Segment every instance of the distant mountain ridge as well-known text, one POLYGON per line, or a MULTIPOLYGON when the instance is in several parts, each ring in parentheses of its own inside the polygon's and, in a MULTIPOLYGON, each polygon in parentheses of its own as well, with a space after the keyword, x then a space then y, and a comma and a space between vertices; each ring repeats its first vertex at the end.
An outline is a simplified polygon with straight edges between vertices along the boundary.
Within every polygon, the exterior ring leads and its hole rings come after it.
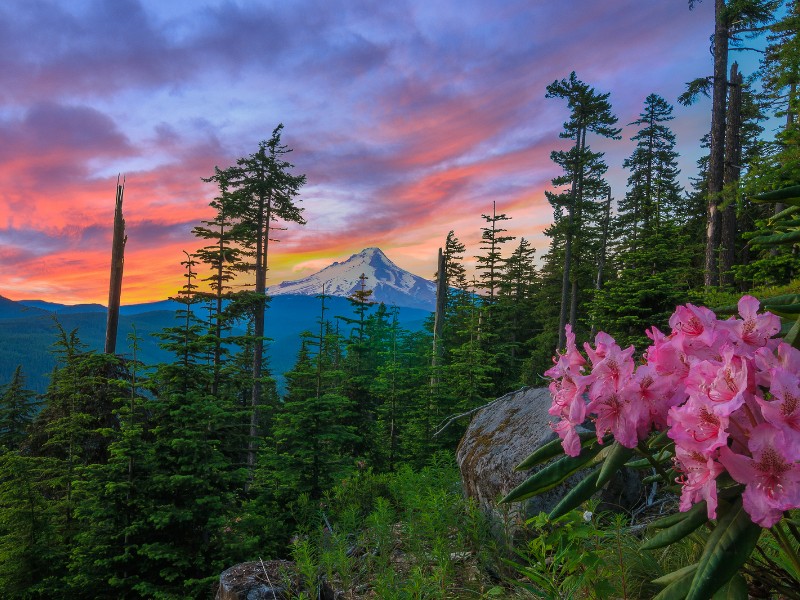
POLYGON ((335 262, 316 273, 304 278, 292 281, 286 281, 266 288, 269 296, 279 296, 288 294, 314 296, 321 294, 324 284, 326 294, 333 296, 348 297, 362 286, 359 278, 363 273, 366 277, 366 288, 373 290, 370 300, 387 304, 433 311, 435 306, 435 283, 413 274, 397 266, 379 248, 371 247, 365 249, 342 262, 335 262))

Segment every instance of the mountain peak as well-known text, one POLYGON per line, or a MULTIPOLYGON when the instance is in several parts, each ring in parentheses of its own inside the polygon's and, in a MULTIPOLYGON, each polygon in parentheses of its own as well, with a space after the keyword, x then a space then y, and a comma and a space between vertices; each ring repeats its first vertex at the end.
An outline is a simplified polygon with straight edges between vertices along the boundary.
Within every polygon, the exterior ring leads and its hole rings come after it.
POLYGON ((400 268, 387 257, 383 251, 376 247, 368 247, 353 255, 344 262, 335 262, 314 274, 299 280, 287 281, 269 287, 266 292, 272 296, 289 294, 312 295, 320 295, 324 284, 326 294, 334 296, 348 297, 361 286, 360 278, 362 274, 366 277, 366 288, 373 290, 371 300, 404 307, 422 308, 431 311, 435 303, 435 284, 400 268))

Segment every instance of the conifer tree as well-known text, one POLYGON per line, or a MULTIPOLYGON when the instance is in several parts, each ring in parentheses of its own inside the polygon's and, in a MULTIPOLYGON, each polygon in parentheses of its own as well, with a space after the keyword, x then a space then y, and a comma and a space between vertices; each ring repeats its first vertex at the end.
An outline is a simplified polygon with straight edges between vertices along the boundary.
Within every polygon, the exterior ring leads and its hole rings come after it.
POLYGON ((506 214, 496 214, 496 202, 493 202, 493 210, 491 215, 483 214, 482 218, 486 221, 487 225, 481 229, 482 233, 481 242, 485 245, 480 246, 480 250, 485 250, 486 254, 475 257, 477 261, 477 269, 481 273, 478 288, 485 290, 487 294, 486 301, 489 306, 493 305, 497 294, 502 260, 502 245, 516 238, 513 236, 503 235, 507 230, 499 226, 499 222, 511 220, 506 214))
POLYGON ((300 352, 294 369, 287 374, 287 393, 273 430, 279 464, 276 474, 285 493, 291 495, 304 493, 319 499, 335 478, 343 474, 352 458, 352 450, 359 445, 360 440, 353 422, 355 415, 353 403, 343 392, 344 371, 340 362, 339 338, 325 318, 325 301, 327 297, 323 288, 318 332, 314 335, 307 332, 303 334, 300 352), (316 345, 316 355, 311 354, 316 345))
POLYGON ((259 412, 262 401, 264 354, 266 293, 266 281, 271 234, 276 228, 273 223, 279 222, 305 224, 301 209, 297 205, 297 197, 306 180, 304 175, 295 175, 291 173, 293 165, 284 158, 291 150, 281 142, 282 123, 274 130, 270 139, 260 143, 256 153, 239 159, 236 165, 223 170, 216 168, 214 175, 209 178, 234 197, 232 218, 236 224, 236 243, 250 260, 243 268, 255 274, 254 292, 247 302, 253 321, 251 413, 247 461, 250 468, 254 466, 256 458, 256 442, 259 431, 259 412))
POLYGON ((6 450, 17 450, 27 435, 27 428, 33 419, 33 415, 36 409, 35 394, 25 388, 25 379, 20 365, 15 370, 10 382, 0 389, 0 453, 6 450))
POLYGON ((569 192, 547 195, 554 206, 557 226, 550 234, 563 236, 563 265, 559 325, 559 348, 564 346, 564 328, 568 321, 575 328, 579 287, 578 274, 572 263, 580 261, 580 248, 572 248, 576 241, 580 244, 584 219, 589 216, 588 201, 597 196, 598 190, 592 191, 592 182, 598 180, 606 170, 601 153, 591 153, 586 142, 588 132, 608 138, 617 139, 621 130, 615 127, 618 118, 612 114, 608 98, 610 94, 599 94, 591 87, 578 79, 573 71, 569 77, 552 83, 547 88, 546 98, 566 99, 570 114, 559 137, 574 140, 574 146, 568 152, 558 151, 551 153, 552 159, 564 169, 564 175, 553 180, 555 186, 569 186, 569 192))

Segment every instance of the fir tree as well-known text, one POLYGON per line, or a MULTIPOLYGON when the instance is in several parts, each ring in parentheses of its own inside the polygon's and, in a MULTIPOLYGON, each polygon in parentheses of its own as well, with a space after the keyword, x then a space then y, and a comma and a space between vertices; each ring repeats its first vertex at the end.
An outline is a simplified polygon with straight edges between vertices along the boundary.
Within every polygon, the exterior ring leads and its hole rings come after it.
POLYGON ((611 106, 608 100, 609 94, 599 94, 591 87, 578 79, 573 71, 568 78, 555 81, 547 87, 547 98, 566 99, 570 114, 559 137, 576 141, 569 152, 552 152, 551 158, 565 170, 564 176, 554 179, 553 184, 558 187, 569 185, 569 192, 548 196, 555 209, 556 223, 559 227, 552 230, 551 234, 563 236, 563 270, 559 325, 559 348, 564 346, 564 328, 568 321, 575 328, 579 288, 578 273, 572 262, 580 264, 580 247, 572 248, 581 244, 583 221, 589 217, 588 202, 598 195, 597 184, 593 185, 606 170, 601 154, 590 152, 586 142, 587 134, 591 133, 618 140, 620 129, 614 127, 618 119, 611 112, 611 106))
POLYGON ((0 389, 0 452, 18 449, 27 435, 27 430, 32 420, 36 409, 35 394, 25 388, 25 380, 21 366, 17 366, 10 382, 0 389))

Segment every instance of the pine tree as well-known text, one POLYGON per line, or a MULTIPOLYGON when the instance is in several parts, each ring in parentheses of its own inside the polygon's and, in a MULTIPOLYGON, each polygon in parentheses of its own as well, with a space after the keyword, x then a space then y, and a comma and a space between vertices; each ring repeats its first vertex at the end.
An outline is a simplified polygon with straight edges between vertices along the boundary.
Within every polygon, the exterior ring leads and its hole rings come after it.
POLYGON ((600 194, 599 181, 606 169, 601 153, 592 153, 586 143, 587 133, 593 133, 607 138, 618 139, 621 129, 614 127, 618 119, 611 113, 611 106, 608 100, 609 94, 599 94, 588 85, 577 79, 573 71, 568 78, 555 81, 547 87, 546 97, 566 99, 571 116, 564 124, 564 131, 558 135, 562 138, 575 140, 574 146, 567 152, 552 152, 551 158, 564 169, 564 175, 553 180, 555 187, 569 185, 569 192, 547 195, 555 209, 556 225, 550 234, 563 236, 563 268, 559 323, 559 348, 564 346, 564 328, 568 321, 575 328, 579 289, 578 271, 572 263, 580 264, 583 223, 590 218, 590 200, 600 194))
POLYGON ((496 381, 496 394, 499 395, 524 383, 523 364, 530 352, 524 345, 539 327, 534 317, 534 306, 533 301, 538 280, 533 260, 535 251, 528 240, 523 237, 513 252, 502 264, 499 284, 498 301, 496 307, 495 325, 498 332, 498 342, 494 351, 500 355, 498 359, 499 377, 496 381))
POLYGON ((236 199, 232 203, 232 218, 236 224, 236 243, 251 260, 242 267, 255 274, 255 283, 253 295, 247 298, 246 306, 253 316, 253 340, 250 436, 247 459, 250 468, 254 468, 256 457, 256 442, 259 431, 259 411, 263 402, 262 391, 263 384, 266 289, 270 235, 276 228, 272 225, 278 221, 305 224, 301 209, 297 205, 297 197, 306 180, 305 175, 292 175, 291 170, 294 166, 283 158, 292 151, 281 142, 282 124, 274 129, 270 140, 260 142, 257 153, 239 159, 236 165, 223 170, 217 168, 214 175, 207 180, 216 182, 236 199))
POLYGON ((6 450, 17 450, 27 435, 27 430, 32 420, 36 408, 35 395, 32 391, 25 389, 25 380, 21 366, 17 366, 10 382, 0 389, 0 453, 6 450))
POLYGON ((632 139, 638 143, 631 156, 623 162, 623 167, 630 170, 627 193, 624 200, 619 203, 618 214, 615 224, 621 245, 631 250, 637 249, 637 237, 657 229, 662 222, 676 214, 682 190, 678 182, 677 153, 675 149, 675 136, 666 124, 673 119, 673 107, 660 96, 651 93, 645 100, 644 108, 638 119, 630 124, 640 127, 632 139))

